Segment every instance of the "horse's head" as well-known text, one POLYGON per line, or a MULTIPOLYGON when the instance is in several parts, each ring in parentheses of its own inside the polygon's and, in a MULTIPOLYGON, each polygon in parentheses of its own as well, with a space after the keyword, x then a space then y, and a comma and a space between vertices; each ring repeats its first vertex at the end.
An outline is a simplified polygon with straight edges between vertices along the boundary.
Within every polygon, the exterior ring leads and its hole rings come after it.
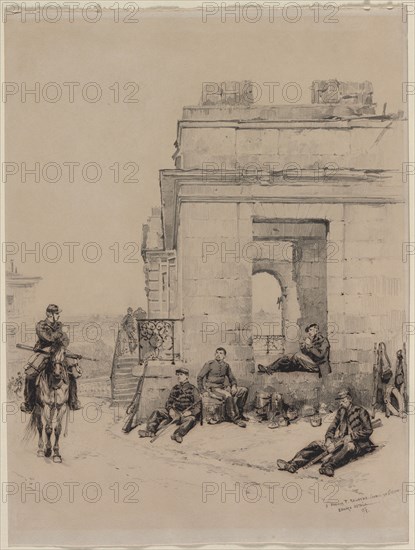
POLYGON ((63 379, 65 378, 65 369, 62 362, 57 361, 53 361, 51 365, 51 375, 55 382, 59 382, 63 379))

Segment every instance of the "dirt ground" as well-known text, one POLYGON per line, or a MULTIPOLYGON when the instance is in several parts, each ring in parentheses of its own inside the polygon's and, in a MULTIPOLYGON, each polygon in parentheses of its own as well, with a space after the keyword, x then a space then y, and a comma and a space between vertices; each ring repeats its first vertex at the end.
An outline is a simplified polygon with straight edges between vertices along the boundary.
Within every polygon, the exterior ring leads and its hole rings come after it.
POLYGON ((37 439, 26 444, 21 441, 28 418, 19 412, 7 415, 9 484, 3 487, 3 500, 9 503, 9 540, 11 545, 82 545, 125 545, 240 542, 375 543, 402 542, 407 540, 408 525, 407 482, 407 423, 396 417, 387 419, 381 415, 383 425, 375 430, 372 439, 378 447, 375 452, 338 470, 334 478, 320 476, 317 465, 293 475, 276 469, 276 458, 289 459, 302 446, 315 439, 322 439, 328 423, 316 429, 303 419, 288 427, 272 430, 252 418, 245 430, 229 423, 194 427, 181 445, 171 440, 168 433, 152 444, 148 439, 138 439, 136 428, 128 435, 121 433, 122 421, 106 400, 82 397, 84 408, 70 416, 67 437, 61 440, 62 464, 55 464, 49 459, 36 457, 37 439))

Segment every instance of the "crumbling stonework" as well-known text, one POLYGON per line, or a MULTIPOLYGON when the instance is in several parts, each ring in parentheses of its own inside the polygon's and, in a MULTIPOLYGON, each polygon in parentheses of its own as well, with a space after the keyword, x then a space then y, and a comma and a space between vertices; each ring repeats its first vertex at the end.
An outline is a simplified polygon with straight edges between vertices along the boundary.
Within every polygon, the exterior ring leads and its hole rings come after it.
MULTIPOLYGON (((313 104, 276 106, 208 104, 184 108, 183 117, 179 122, 175 156, 176 170, 161 170, 162 237, 158 248, 144 250, 150 313, 183 320, 182 357, 194 376, 219 344, 228 349, 228 358, 241 383, 258 386, 262 378, 255 373, 255 359, 249 329, 252 318, 252 275, 263 270, 278 278, 282 290, 287 352, 298 350, 298 340, 307 322, 318 322, 331 340, 332 391, 344 383, 360 386, 363 401, 370 401, 373 343, 384 341, 392 357, 402 345, 402 325, 406 320, 407 266, 402 260, 402 242, 407 228, 406 187, 402 172, 405 129, 403 120, 397 116, 375 115, 370 82, 356 88, 356 95, 346 93, 350 86, 342 85, 337 103, 322 103, 316 91, 313 104), (157 309, 152 306, 152 295, 163 293, 161 274, 153 267, 169 265, 169 293, 174 296, 157 309), (261 249, 260 257, 248 253, 261 249), (263 253, 265 244, 273 246, 263 253)), ((320 384, 314 375, 291 373, 274 376, 283 392, 299 391, 307 378, 310 387, 320 384)))

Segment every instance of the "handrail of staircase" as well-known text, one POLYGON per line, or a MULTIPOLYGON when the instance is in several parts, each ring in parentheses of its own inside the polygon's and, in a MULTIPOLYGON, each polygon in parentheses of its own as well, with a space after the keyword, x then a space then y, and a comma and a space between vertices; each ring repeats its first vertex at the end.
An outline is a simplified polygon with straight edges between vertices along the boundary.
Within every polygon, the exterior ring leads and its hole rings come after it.
POLYGON ((111 380, 113 376, 115 369, 115 362, 117 355, 117 349, 119 346, 120 337, 121 329, 118 329, 117 337, 115 343, 113 356, 112 361, 112 366, 110 378, 111 380))

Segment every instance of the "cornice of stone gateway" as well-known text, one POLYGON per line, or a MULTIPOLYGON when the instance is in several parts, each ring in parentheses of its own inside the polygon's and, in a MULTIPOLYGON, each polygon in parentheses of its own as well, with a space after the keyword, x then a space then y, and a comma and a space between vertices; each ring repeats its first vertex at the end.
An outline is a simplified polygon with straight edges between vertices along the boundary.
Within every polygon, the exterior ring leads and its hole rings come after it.
POLYGON ((181 203, 259 203, 270 204, 274 203, 331 204, 364 204, 368 205, 397 204, 406 202, 406 192, 402 172, 398 171, 354 170, 343 170, 337 174, 315 181, 312 176, 313 171, 291 180, 279 175, 272 182, 260 180, 253 181, 246 177, 233 182, 228 179, 236 176, 235 171, 226 171, 225 181, 214 174, 209 175, 201 170, 182 171, 178 170, 166 170, 161 172, 160 184, 161 188, 163 230, 166 249, 176 249, 178 225, 181 203))

